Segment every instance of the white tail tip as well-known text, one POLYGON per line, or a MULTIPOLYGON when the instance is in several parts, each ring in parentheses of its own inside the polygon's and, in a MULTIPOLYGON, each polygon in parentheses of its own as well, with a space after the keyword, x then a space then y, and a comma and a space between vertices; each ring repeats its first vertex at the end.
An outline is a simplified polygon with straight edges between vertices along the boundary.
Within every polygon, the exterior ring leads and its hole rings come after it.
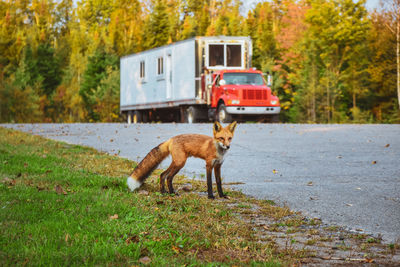
POLYGON ((127 184, 129 188, 132 192, 141 186, 141 182, 138 181, 130 176, 127 179, 127 184))

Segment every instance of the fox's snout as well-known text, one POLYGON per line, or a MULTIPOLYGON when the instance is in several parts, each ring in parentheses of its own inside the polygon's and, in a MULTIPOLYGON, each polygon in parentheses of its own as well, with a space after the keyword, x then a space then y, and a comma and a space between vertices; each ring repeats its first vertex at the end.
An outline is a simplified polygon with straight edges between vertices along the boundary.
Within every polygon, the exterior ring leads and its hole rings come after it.
POLYGON ((222 141, 218 141, 219 146, 223 149, 226 150, 228 150, 230 147, 230 143, 227 143, 222 141))

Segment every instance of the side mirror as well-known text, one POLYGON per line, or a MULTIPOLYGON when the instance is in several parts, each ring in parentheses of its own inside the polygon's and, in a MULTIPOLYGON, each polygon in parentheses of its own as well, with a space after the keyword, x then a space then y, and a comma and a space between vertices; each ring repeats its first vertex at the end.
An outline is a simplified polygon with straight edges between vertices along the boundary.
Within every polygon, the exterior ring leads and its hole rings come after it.
POLYGON ((270 73, 266 73, 268 74, 267 79, 267 86, 270 87, 272 86, 272 75, 270 73))

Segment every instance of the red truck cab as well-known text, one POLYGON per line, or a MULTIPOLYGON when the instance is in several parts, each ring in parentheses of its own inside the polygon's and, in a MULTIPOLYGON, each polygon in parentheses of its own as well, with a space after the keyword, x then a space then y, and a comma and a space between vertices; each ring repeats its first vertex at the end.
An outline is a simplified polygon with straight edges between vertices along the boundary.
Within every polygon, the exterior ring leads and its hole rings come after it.
POLYGON ((261 71, 253 69, 247 69, 245 70, 225 70, 215 71, 212 75, 212 82, 210 96, 210 107, 215 110, 215 117, 221 122, 230 122, 233 118, 238 119, 252 119, 272 121, 275 122, 279 120, 280 106, 279 98, 271 93, 271 88, 267 86, 266 82, 261 71))

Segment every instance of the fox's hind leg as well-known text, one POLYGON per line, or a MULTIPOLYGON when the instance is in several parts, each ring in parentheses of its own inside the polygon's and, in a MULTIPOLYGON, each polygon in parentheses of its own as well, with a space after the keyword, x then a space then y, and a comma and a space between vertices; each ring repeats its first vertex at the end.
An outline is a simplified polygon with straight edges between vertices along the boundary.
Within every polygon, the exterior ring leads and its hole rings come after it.
POLYGON ((185 164, 185 161, 180 162, 172 161, 172 162, 169 168, 167 169, 169 170, 166 178, 167 180, 168 189, 170 194, 175 194, 175 192, 172 183, 174 177, 180 170, 185 164))
POLYGON ((162 173, 161 172, 160 179, 160 192, 163 193, 161 194, 166 193, 165 186, 165 180, 169 173, 171 165, 169 168, 162 173))

